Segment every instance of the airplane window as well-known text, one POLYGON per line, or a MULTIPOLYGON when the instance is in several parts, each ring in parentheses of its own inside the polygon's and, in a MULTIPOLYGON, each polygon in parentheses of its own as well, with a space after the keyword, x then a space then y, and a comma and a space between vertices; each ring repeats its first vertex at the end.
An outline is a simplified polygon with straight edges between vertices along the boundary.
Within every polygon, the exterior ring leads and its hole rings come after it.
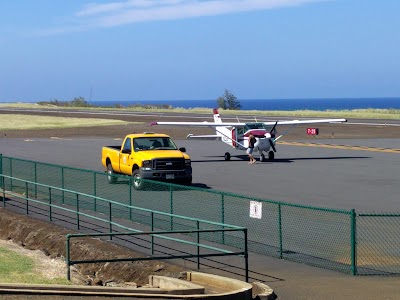
POLYGON ((239 127, 241 128, 237 128, 237 131, 238 135, 244 134, 245 131, 243 127, 239 127))
POLYGON ((248 123, 246 124, 245 125, 245 131, 247 131, 251 129, 265 129, 264 126, 264 124, 262 123, 248 123))

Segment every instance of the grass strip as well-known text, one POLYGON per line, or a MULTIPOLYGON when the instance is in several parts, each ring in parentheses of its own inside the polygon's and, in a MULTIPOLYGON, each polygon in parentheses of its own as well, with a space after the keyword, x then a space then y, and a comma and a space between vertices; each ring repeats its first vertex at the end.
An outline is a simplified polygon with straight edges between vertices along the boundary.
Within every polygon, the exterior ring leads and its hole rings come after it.
MULTIPOLYGON (((261 111, 257 110, 227 110, 219 109, 220 113, 224 115, 234 115, 267 116, 271 117, 278 116, 309 117, 332 118, 344 118, 367 119, 400 119, 400 109, 382 109, 368 108, 366 109, 340 110, 326 110, 322 111, 308 110, 278 111, 271 111, 265 110, 261 111)), ((212 110, 209 108, 192 108, 188 109, 184 108, 147 108, 139 106, 125 107, 64 107, 52 105, 39 105, 35 103, 0 103, 0 108, 5 107, 14 108, 37 109, 44 109, 42 108, 58 110, 70 109, 96 111, 117 111, 140 112, 161 112, 188 113, 206 113, 210 114, 212 110)))
POLYGON ((34 259, 17 253, 11 250, 1 247, 0 248, 0 282, 5 283, 18 283, 41 284, 71 284, 64 278, 53 278, 49 279, 42 275, 38 272, 36 263, 34 259))
POLYGON ((87 127, 96 126, 119 125, 129 124, 133 124, 133 122, 128 122, 120 120, 105 119, 87 118, 54 117, 50 116, 40 116, 17 114, 0 114, 0 130, 8 130, 39 129, 62 128, 87 127))

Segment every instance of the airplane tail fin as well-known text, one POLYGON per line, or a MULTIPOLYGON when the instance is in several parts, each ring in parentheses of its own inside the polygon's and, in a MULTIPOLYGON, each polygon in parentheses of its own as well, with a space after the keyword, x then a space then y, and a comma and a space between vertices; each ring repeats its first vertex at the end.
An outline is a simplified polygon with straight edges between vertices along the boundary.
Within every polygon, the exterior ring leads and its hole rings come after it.
POLYGON ((222 123, 222 121, 219 114, 218 109, 214 108, 216 109, 213 109, 214 122, 217 123, 222 123))
MULTIPOLYGON (((214 108, 213 111, 214 122, 217 123, 222 123, 222 120, 220 116, 217 108, 214 108)), ((226 130, 227 128, 223 126, 219 126, 214 129, 216 129, 216 133, 217 135, 222 137, 225 133, 226 135, 226 130)))
MULTIPOLYGON (((214 129, 216 130, 216 135, 220 137, 223 142, 232 146, 233 145, 232 143, 231 134, 232 136, 231 130, 230 128, 223 126, 218 126, 214 129)), ((222 123, 222 120, 219 114, 218 109, 214 108, 213 111, 214 122, 217 123, 222 123)))

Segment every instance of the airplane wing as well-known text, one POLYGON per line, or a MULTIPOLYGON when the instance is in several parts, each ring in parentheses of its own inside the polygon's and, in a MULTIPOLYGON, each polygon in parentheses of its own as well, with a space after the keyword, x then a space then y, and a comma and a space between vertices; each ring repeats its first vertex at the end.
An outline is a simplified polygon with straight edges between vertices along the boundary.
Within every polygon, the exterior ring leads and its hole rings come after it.
MULTIPOLYGON (((216 122, 153 122, 149 124, 150 126, 157 125, 165 125, 182 126, 217 127, 235 127, 237 128, 246 126, 246 123, 234 122, 214 123, 216 122)), ((311 120, 301 120, 283 121, 279 121, 259 122, 267 126, 279 125, 290 125, 303 124, 326 123, 336 123, 347 122, 347 119, 315 119, 311 120)))
POLYGON ((187 138, 197 139, 195 138, 200 139, 214 139, 221 138, 221 135, 197 135, 189 134, 188 133, 187 138))
MULTIPOLYGON (((159 125, 164 125, 183 126, 195 126, 202 127, 200 126, 207 127, 227 127, 231 126, 238 127, 243 127, 247 124, 245 123, 240 123, 236 122, 228 123, 224 123, 206 122, 153 122, 149 124, 150 126, 159 125)), ((275 123, 274 121, 273 124, 275 123)))
MULTIPOLYGON (((324 123, 338 123, 347 122, 347 120, 345 119, 315 119, 313 120, 301 120, 283 121, 279 121, 278 120, 277 125, 288 125, 305 124, 324 123)), ((264 125, 273 125, 277 122, 271 121, 273 122, 263 122, 264 125)))

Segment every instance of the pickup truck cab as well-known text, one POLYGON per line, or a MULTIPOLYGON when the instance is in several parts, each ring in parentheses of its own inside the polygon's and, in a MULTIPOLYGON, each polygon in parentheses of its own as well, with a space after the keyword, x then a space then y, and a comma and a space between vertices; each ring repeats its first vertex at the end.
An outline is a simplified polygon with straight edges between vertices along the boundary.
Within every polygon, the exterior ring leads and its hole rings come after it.
POLYGON ((178 148, 172 139, 167 134, 145 133, 140 134, 130 134, 126 136, 121 146, 104 146, 102 149, 102 164, 106 169, 108 174, 107 178, 109 183, 114 183, 117 179, 116 174, 123 174, 133 176, 133 185, 135 189, 142 189, 144 185, 143 179, 170 181, 190 185, 192 182, 192 170, 190 157, 186 153, 186 148, 178 148))

